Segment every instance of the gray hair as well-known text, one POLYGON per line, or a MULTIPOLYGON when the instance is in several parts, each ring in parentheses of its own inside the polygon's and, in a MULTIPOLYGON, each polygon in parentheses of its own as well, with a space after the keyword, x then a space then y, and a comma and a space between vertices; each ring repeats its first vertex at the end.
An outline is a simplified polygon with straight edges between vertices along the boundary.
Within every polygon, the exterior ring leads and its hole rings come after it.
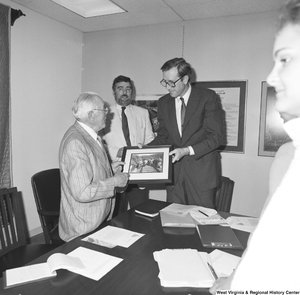
POLYGON ((100 98, 102 100, 100 96, 96 93, 92 92, 86 92, 81 94, 74 100, 73 104, 72 109, 73 114, 76 119, 82 119, 86 118, 88 114, 95 106, 95 105, 97 98, 100 98))

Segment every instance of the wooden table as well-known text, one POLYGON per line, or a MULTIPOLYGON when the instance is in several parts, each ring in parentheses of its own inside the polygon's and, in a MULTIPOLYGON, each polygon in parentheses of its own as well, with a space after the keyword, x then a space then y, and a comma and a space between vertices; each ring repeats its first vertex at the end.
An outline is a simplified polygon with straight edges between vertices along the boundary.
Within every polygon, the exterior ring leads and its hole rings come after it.
MULTIPOLYGON (((208 289, 174 288, 163 288, 160 284, 158 276, 159 269, 157 263, 153 257, 153 252, 168 248, 172 249, 181 248, 191 248, 209 252, 213 250, 203 249, 197 232, 195 228, 162 228, 159 216, 151 219, 135 213, 134 208, 114 218, 101 226, 111 225, 146 234, 128 248, 116 247, 111 249, 91 244, 81 241, 82 237, 77 238, 61 246, 32 262, 33 263, 45 262, 50 255, 54 253, 68 253, 80 246, 82 246, 114 256, 122 258, 123 261, 98 281, 95 281, 65 270, 58 270, 57 276, 52 279, 33 283, 9 289, 3 289, 3 278, 0 279, 0 294, 33 295, 33 294, 44 295, 71 295, 106 294, 119 295, 124 294, 133 295, 184 294, 208 294, 208 289)), ((241 231, 234 231, 245 248, 249 234, 241 231)), ((154 200, 149 200, 149 205, 154 206, 159 210, 168 205, 168 203, 154 200)), ((243 250, 228 250, 227 252, 240 256, 242 255, 243 250)), ((231 215, 226 213, 222 213, 223 217, 231 215)))

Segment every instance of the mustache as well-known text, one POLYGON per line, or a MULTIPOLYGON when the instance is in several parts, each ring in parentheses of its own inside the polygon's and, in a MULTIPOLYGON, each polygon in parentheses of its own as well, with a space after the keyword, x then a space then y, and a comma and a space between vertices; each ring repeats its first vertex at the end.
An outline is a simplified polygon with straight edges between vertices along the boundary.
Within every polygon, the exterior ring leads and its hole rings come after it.
POLYGON ((122 98, 125 97, 123 98, 128 98, 128 95, 124 94, 120 97, 122 98))

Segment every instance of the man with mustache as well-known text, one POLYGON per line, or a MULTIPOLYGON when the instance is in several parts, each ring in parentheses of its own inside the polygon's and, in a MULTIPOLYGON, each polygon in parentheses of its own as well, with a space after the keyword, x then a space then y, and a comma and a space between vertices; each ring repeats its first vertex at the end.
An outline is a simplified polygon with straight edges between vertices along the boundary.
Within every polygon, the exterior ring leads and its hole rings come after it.
MULTIPOLYGON (((106 127, 102 136, 107 145, 110 158, 114 161, 121 158, 124 146, 136 146, 139 144, 146 144, 154 139, 154 135, 149 116, 149 112, 145 109, 131 104, 134 98, 133 84, 132 80, 128 77, 120 75, 114 79, 112 86, 113 94, 116 102, 111 106, 106 127)), ((114 216, 126 211, 128 206, 128 201, 131 208, 145 201, 149 198, 149 188, 140 188, 134 184, 129 184, 125 192, 121 193, 117 193, 116 200, 116 205, 114 213, 114 216)))

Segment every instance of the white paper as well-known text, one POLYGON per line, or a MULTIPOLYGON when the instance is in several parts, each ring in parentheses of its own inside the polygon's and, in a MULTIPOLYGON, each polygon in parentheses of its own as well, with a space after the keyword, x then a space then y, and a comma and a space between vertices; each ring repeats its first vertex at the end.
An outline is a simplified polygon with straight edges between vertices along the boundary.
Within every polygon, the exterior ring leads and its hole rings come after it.
MULTIPOLYGON (((193 249, 166 249, 154 252, 154 258, 157 262, 159 267, 159 276, 162 286, 167 287, 211 287, 214 281, 214 278, 207 265, 207 261, 203 261, 197 250, 193 249)), ((207 256, 207 252, 203 254, 207 256)))
POLYGON ((80 258, 80 259, 85 267, 84 269, 72 269, 71 271, 73 272, 97 281, 112 269, 120 263, 123 259, 108 255, 101 252, 96 251, 86 248, 82 247, 78 247, 78 248, 68 254, 68 256, 80 258))
POLYGON ((140 233, 139 233, 120 228, 112 226, 109 225, 93 234, 81 240, 85 241, 104 246, 107 245, 108 247, 121 246, 127 248, 143 236, 145 235, 140 233))
POLYGON ((218 212, 217 211, 213 209, 195 205, 185 205, 174 203, 166 207, 159 211, 162 211, 174 214, 182 215, 187 214, 191 212, 199 213, 199 216, 206 217, 208 217, 205 215, 211 216, 216 214, 218 212), (203 213, 199 212, 202 211, 203 213))
POLYGON ((11 269, 6 270, 6 284, 8 287, 13 285, 22 284, 28 282, 42 280, 42 279, 56 276, 56 271, 52 272, 49 267, 47 263, 45 262, 46 263, 41 263, 22 267, 11 269))
POLYGON ((59 253, 54 253, 56 254, 52 254, 47 260, 47 262, 49 266, 50 271, 52 272, 59 269, 65 269, 69 270, 78 269, 84 269, 85 267, 80 259, 81 258, 71 257, 65 254, 59 253))
POLYGON ((231 274, 236 268, 241 258, 237 256, 230 254, 220 250, 216 249, 217 250, 212 251, 209 255, 211 262, 212 265, 218 277, 227 277, 231 275, 231 274))
POLYGON ((204 207, 195 205, 184 205, 174 203, 160 210, 161 214, 162 224, 164 226, 173 226, 194 227, 198 224, 207 225, 216 224, 220 224, 227 225, 226 220, 219 215, 216 210, 209 208, 204 207))
POLYGON ((231 216, 226 219, 227 222, 231 228, 243 231, 250 232, 250 233, 253 232, 256 227, 258 223, 258 218, 246 217, 235 216, 231 216))

